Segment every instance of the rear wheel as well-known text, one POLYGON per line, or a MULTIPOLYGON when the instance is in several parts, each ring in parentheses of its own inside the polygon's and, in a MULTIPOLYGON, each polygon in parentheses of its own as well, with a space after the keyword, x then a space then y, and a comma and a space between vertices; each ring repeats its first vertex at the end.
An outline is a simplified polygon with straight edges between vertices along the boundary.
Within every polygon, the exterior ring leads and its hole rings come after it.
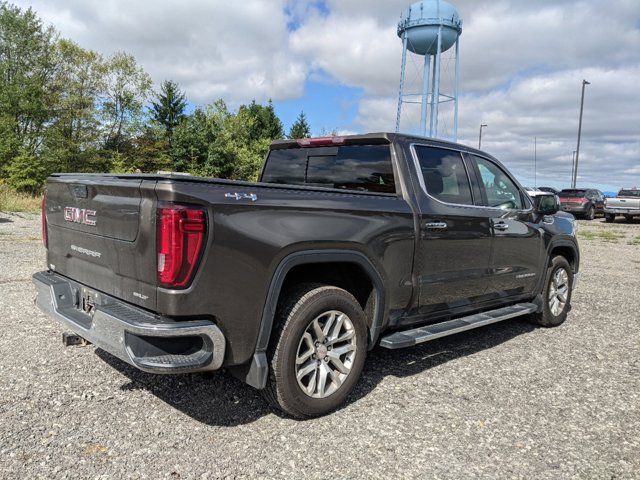
POLYGON ((613 223, 615 220, 615 214, 605 213, 605 222, 608 223, 613 223))
POLYGON ((589 220, 593 220, 595 217, 595 208, 594 206, 590 206, 586 214, 586 219, 589 220))
POLYGON ((632 222, 633 220, 633 216, 631 215, 624 215, 625 220, 628 222, 632 222))
POLYGON ((553 327, 562 324, 565 320, 570 309, 570 305, 573 283, 573 273, 570 265, 564 257, 560 256, 555 256, 547 270, 545 281, 545 286, 542 293, 543 299, 543 305, 542 312, 533 314, 530 319, 535 324, 546 327, 553 327))
POLYGON ((273 340, 270 346, 270 372, 267 385, 263 393, 271 404, 296 418, 306 418, 325 414, 339 407, 354 387, 362 371, 367 350, 367 326, 364 312, 355 298, 345 290, 335 287, 316 284, 307 284, 288 294, 280 306, 277 315, 278 330, 273 332, 273 340))

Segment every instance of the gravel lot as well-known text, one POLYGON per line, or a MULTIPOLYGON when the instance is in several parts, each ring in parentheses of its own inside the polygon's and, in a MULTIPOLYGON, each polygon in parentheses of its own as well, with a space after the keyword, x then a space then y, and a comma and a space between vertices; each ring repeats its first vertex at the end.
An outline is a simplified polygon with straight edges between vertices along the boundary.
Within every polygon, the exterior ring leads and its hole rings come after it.
POLYGON ((363 377, 346 408, 326 417, 302 422, 284 418, 265 404, 258 392, 223 373, 212 375, 155 376, 139 372, 91 346, 64 348, 60 339, 63 328, 34 308, 30 274, 45 267, 37 216, 0 214, 0 312, 3 329, 0 339, 0 478, 212 478, 259 477, 340 478, 393 476, 436 478, 640 478, 640 224, 581 222, 582 275, 567 323, 556 329, 538 329, 518 319, 399 351, 374 350, 368 359, 363 377))

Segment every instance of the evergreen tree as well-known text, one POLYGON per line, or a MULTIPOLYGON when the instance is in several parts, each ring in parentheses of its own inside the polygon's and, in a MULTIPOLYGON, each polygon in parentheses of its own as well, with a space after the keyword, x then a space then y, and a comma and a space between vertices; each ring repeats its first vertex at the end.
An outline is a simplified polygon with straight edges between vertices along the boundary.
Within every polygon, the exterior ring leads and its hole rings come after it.
POLYGON ((288 136, 290 139, 309 138, 311 135, 311 129, 309 124, 303 111, 302 110, 294 123, 291 128, 288 136))
POLYGON ((169 80, 162 83, 160 92, 156 94, 157 101, 152 101, 151 111, 153 120, 154 120, 164 127, 167 138, 170 144, 175 129, 185 117, 184 111, 187 105, 184 92, 181 91, 177 83, 169 80))
POLYGON ((256 141, 264 139, 272 140, 284 138, 284 129, 282 123, 276 114, 271 99, 266 106, 258 104, 254 100, 248 105, 242 105, 238 111, 239 115, 247 114, 251 119, 251 127, 249 133, 250 140, 256 141))

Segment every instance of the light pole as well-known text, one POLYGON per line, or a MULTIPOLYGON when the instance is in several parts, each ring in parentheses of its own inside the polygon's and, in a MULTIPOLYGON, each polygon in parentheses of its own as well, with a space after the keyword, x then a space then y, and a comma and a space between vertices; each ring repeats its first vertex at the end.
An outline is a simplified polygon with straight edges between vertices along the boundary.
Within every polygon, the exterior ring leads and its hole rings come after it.
POLYGON ((487 127, 487 124, 481 124, 480 127, 479 132, 479 136, 478 149, 481 149, 482 135, 482 129, 485 127, 487 127))
POLYGON ((575 166, 575 156, 576 152, 575 149, 572 153, 572 161, 571 178, 570 185, 573 189, 573 181, 575 166))
POLYGON ((534 137, 534 188, 537 188, 537 137, 534 137))
POLYGON ((586 85, 591 83, 583 79, 582 84, 581 102, 580 107, 579 123, 577 145, 575 159, 575 165, 573 175, 572 184, 572 188, 576 187, 578 167, 581 136, 582 123, 584 102, 585 90, 586 85))

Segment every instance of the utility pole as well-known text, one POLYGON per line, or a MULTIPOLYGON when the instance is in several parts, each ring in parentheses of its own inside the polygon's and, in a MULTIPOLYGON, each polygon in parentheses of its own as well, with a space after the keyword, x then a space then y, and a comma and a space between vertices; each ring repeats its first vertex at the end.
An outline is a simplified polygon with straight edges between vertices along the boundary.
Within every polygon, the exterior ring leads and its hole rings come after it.
POLYGON ((534 188, 537 188, 537 137, 534 137, 534 188))
POLYGON ((481 149, 482 135, 482 129, 485 127, 487 127, 487 124, 482 124, 480 125, 479 136, 478 149, 481 149))
POLYGON ((573 189, 573 182, 575 166, 575 156, 576 152, 575 149, 572 153, 572 159, 571 178, 570 185, 573 189))
POLYGON ((583 79, 582 84, 581 102, 580 107, 579 123, 577 145, 575 159, 575 164, 573 177, 572 182, 572 188, 576 188, 579 157, 582 124, 583 112, 585 91, 585 87, 591 83, 583 79))

